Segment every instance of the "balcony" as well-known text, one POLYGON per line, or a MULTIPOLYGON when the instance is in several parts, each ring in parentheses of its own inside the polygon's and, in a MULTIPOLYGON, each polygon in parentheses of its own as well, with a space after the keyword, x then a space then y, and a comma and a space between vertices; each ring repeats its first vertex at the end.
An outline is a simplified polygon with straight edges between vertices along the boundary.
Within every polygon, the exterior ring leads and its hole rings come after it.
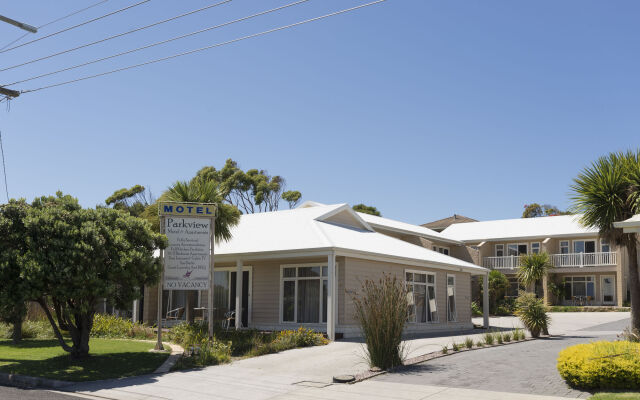
MULTIPOLYGON (((557 268, 575 268, 616 265, 617 263, 617 253, 613 252, 601 252, 597 253, 582 253, 554 254, 550 255, 550 261, 553 266, 557 268)), ((520 266, 520 256, 504 256, 502 257, 484 257, 483 262, 483 267, 490 269, 514 269, 520 266)))

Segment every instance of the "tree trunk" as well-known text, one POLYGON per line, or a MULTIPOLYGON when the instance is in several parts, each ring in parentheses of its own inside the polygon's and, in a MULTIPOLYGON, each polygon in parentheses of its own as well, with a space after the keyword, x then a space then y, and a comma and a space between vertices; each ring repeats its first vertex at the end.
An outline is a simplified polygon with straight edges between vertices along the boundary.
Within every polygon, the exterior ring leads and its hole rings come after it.
POLYGON ((71 351, 71 357, 74 359, 86 359, 89 355, 89 341, 93 318, 93 314, 80 314, 76 319, 77 329, 72 329, 70 332, 72 336, 73 345, 71 351))
POLYGON ((633 240, 627 244, 627 250, 629 258, 629 286, 631 297, 631 325, 632 329, 640 330, 640 281, 638 267, 638 263, 637 240, 633 240))
POLYGON ((21 319, 20 321, 13 324, 12 340, 13 344, 17 344, 21 341, 22 337, 22 325, 23 321, 21 319))

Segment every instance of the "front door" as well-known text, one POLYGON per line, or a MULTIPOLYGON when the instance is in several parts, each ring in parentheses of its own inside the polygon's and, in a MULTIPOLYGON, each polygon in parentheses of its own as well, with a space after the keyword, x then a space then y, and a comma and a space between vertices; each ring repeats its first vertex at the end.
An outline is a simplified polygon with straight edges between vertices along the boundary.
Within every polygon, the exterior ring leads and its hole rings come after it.
POLYGON ((615 276, 602 276, 602 300, 603 304, 615 304, 615 276))

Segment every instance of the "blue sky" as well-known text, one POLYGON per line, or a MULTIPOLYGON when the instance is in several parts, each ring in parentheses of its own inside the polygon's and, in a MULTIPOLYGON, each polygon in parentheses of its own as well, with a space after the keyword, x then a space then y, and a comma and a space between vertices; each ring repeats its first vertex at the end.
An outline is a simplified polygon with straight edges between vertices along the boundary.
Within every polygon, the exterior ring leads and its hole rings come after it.
MULTIPOLYGON (((126 72, 33 93, 26 93, 13 101, 9 112, 0 104, 0 125, 5 149, 10 197, 33 197, 62 190, 79 198, 86 207, 100 203, 116 189, 143 183, 157 195, 175 180, 191 178, 202 165, 222 166, 226 158, 233 158, 244 168, 262 168, 286 178, 290 189, 300 190, 305 200, 372 204, 386 216, 418 224, 457 213, 480 219, 520 217, 524 204, 533 201, 568 207, 570 180, 595 158, 608 152, 640 147, 640 26, 637 22, 640 8, 638 1, 464 1, 388 0, 382 4, 289 30, 126 72)), ((1 85, 185 33, 288 3, 280 0, 236 0, 199 14, 57 58, 0 73, 1 85)), ((249 34, 360 4, 352 0, 312 0, 291 9, 127 56, 14 86, 23 90, 141 62, 249 34)), ((174 2, 154 0, 126 12, 0 55, 2 67, 63 50, 213 3, 208 0, 174 2)), ((31 1, 3 2, 1 14, 38 26, 93 1, 31 1)), ((41 30, 40 36, 135 3, 123 0, 110 0, 101 6, 41 30)), ((0 27, 0 47, 23 33, 8 25, 0 27)))

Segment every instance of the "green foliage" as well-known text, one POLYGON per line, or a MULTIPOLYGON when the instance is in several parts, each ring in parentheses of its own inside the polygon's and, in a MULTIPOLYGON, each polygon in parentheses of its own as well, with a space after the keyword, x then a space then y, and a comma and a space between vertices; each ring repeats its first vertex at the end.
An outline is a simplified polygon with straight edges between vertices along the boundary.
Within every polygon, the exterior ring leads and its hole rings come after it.
POLYGON ((640 393, 636 392, 615 392, 611 393, 603 392, 599 392, 588 398, 590 400, 640 400, 640 393))
POLYGON ((501 336, 503 342, 511 342, 512 338, 512 334, 509 332, 504 332, 501 336))
POLYGON ((499 344, 503 344, 504 340, 503 339, 503 335, 501 333, 497 332, 494 335, 494 337, 497 343, 499 344))
POLYGON ((503 298, 505 299, 498 300, 495 312, 495 315, 504 316, 513 315, 515 312, 515 299, 511 298, 503 298))
POLYGON ((476 342, 476 347, 484 347, 485 345, 485 343, 481 340, 480 340, 476 342))
POLYGON ((493 345, 495 341, 495 337, 493 332, 487 332, 483 334, 483 339, 485 344, 491 346, 489 345, 493 345))
POLYGON ((473 348, 474 343, 472 338, 468 337, 465 340, 464 344, 467 349, 469 349, 473 348))
MULTIPOLYGON (((491 270, 489 273, 489 303, 490 313, 495 314, 497 310, 498 301, 503 299, 510 285, 508 278, 501 272, 497 270, 491 270)), ((480 288, 481 298, 483 298, 483 292, 484 290, 482 282, 480 282, 480 288)))
POLYGON ((626 341, 609 342, 605 341, 575 345, 562 350, 558 355, 557 368, 560 374, 570 386, 584 389, 637 389, 640 385, 640 343, 634 343, 626 341))
MULTIPOLYGON (((45 320, 24 320, 21 325, 21 335, 22 339, 53 339, 55 338, 49 322, 45 320)), ((0 323, 0 339, 12 339, 13 332, 13 328, 11 324, 0 323)))
POLYGON ((105 200, 106 205, 112 205, 114 209, 122 210, 128 212, 131 216, 141 217, 148 206, 154 202, 153 198, 150 193, 147 192, 144 186, 136 185, 129 189, 123 188, 114 192, 112 195, 105 200))
POLYGON ((523 340, 527 337, 526 336, 523 330, 519 328, 517 328, 513 330, 513 340, 516 341, 523 340))
POLYGON ((480 306, 477 302, 473 301, 471 304, 472 316, 475 317, 479 317, 483 316, 483 312, 481 307, 480 306))
POLYGON ((360 203, 361 204, 357 204, 352 207, 354 211, 368 214, 381 217, 382 216, 380 212, 378 211, 376 207, 370 206, 360 203))
POLYGON ((107 314, 96 314, 94 317, 92 329, 90 334, 92 337, 111 338, 126 338, 147 339, 151 339, 156 336, 152 328, 141 323, 135 323, 128 319, 125 319, 107 314))
POLYGON ((534 338, 539 337, 541 333, 547 331, 550 321, 550 317, 548 316, 546 307, 541 299, 536 298, 535 294, 531 293, 523 293, 516 299, 516 313, 525 326, 534 338))
POLYGON ((353 297, 356 312, 356 316, 366 342, 366 355, 371 366, 386 369, 401 365, 403 360, 402 333, 407 320, 408 303, 407 298, 407 291, 403 283, 395 276, 386 275, 377 282, 368 280, 363 283, 361 293, 353 297))
POLYGON ((547 274, 548 270, 552 267, 549 256, 546 252, 538 253, 526 254, 520 255, 520 264, 517 271, 518 280, 525 286, 538 282, 547 274))
POLYGON ((524 210, 521 218, 531 218, 547 216, 563 215, 567 215, 572 213, 569 211, 560 211, 557 207, 547 204, 541 205, 537 203, 532 203, 524 206, 524 210))
POLYGON ((441 351, 443 355, 444 354, 447 354, 449 350, 447 345, 443 346, 441 351))
POLYGON ((218 170, 214 166, 203 167, 197 174, 195 179, 202 179, 215 182, 220 188, 222 196, 225 202, 238 208, 244 213, 251 213, 267 211, 277 211, 281 200, 288 202, 290 207, 294 207, 301 199, 301 194, 297 191, 284 191, 286 185, 284 177, 278 176, 271 176, 265 170, 251 169, 244 171, 239 168, 238 163, 228 158, 222 169, 218 170))
POLYGON ((458 344, 454 342, 452 344, 452 351, 454 351, 455 352, 460 350, 461 346, 458 344))

